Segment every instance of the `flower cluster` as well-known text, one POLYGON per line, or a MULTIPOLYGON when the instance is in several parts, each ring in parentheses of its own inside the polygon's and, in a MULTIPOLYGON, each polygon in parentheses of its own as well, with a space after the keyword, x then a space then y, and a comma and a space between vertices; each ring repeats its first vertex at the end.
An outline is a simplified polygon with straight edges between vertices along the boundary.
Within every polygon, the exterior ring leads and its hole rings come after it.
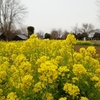
POLYGON ((77 53, 74 49, 74 43, 75 45, 77 41, 74 36, 75 35, 69 34, 66 39, 67 40, 51 40, 47 39, 39 40, 35 34, 33 34, 28 40, 21 42, 22 41, 0 42, 0 94, 0 100, 99 100, 100 98, 100 58, 96 56, 96 50, 94 46, 90 46, 86 48, 81 48, 77 53))
POLYGON ((63 88, 64 91, 72 96, 74 96, 74 97, 78 95, 80 91, 78 87, 70 83, 65 83, 64 87, 63 88))

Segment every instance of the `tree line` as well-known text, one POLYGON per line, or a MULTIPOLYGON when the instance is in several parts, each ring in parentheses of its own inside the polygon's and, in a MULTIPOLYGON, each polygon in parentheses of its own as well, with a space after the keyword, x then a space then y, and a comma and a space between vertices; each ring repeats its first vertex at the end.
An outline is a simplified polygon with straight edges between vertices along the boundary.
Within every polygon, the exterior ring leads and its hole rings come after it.
POLYGON ((44 39, 42 38, 48 39, 46 38, 53 39, 57 39, 55 40, 60 39, 66 39, 67 35, 71 33, 75 35, 76 39, 81 40, 85 39, 84 38, 88 40, 93 39, 97 40, 100 39, 100 30, 99 29, 95 29, 93 25, 91 24, 85 23, 84 22, 80 28, 77 27, 79 26, 76 25, 73 27, 71 32, 66 31, 68 30, 63 31, 60 29, 56 30, 58 29, 54 29, 49 33, 45 33, 45 34, 41 31, 37 33, 36 33, 39 38, 44 39))
MULTIPOLYGON (((15 35, 19 33, 20 34, 24 34, 28 36, 27 27, 27 26, 22 25, 23 20, 25 17, 27 13, 27 8, 23 5, 21 4, 20 0, 0 0, 0 32, 2 32, 6 39, 7 40, 11 40, 15 35), (17 28, 17 26, 20 26, 20 28, 17 28)), ((69 33, 73 33, 75 35, 76 39, 82 40, 85 36, 86 39, 100 39, 100 31, 94 28, 94 25, 86 23, 83 23, 81 27, 78 27, 77 23, 74 27, 73 27, 71 32, 66 31, 68 30, 63 31, 60 29, 54 29, 49 33, 45 33, 41 31, 40 31, 36 33, 37 35, 40 39, 45 39, 43 38, 48 39, 46 38, 53 39, 66 39, 66 38, 69 33), (94 36, 91 36, 92 35, 94 36)), ((99 0, 98 0, 97 4, 100 5, 100 4, 99 0)), ((99 17, 100 19, 100 16, 99 17)))

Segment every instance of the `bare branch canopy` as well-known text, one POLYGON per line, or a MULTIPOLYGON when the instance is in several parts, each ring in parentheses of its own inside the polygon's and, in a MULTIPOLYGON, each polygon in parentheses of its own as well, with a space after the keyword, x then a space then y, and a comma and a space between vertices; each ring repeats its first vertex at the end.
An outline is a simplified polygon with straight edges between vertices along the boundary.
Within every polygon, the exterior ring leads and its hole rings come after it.
POLYGON ((20 0, 0 0, 0 30, 6 37, 7 39, 9 35, 12 31, 17 25, 22 23, 23 19, 24 18, 26 13, 27 13, 26 8, 26 6, 25 8, 22 4, 21 6, 20 0))

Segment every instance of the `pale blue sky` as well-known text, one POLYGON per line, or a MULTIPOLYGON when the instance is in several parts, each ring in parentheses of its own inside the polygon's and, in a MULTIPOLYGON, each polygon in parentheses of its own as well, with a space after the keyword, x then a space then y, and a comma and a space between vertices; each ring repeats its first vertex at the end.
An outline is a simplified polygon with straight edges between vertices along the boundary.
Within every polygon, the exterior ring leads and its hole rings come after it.
POLYGON ((35 27, 35 32, 42 31, 47 32, 51 32, 52 29, 62 29, 62 31, 66 30, 71 31, 72 27, 74 27, 77 23, 78 27, 81 27, 82 23, 90 23, 94 25, 96 29, 97 28, 100 28, 100 23, 98 21, 97 12, 96 0, 21 0, 22 4, 23 4, 27 7, 28 13, 28 14, 25 20, 24 24, 28 26, 30 26, 30 25, 35 27))

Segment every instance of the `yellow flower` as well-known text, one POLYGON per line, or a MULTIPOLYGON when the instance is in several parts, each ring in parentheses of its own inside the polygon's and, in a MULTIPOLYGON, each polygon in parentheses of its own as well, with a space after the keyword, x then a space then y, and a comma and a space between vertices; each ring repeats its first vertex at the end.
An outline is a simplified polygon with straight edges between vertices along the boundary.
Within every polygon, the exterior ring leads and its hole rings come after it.
POLYGON ((59 75, 61 75, 65 72, 69 72, 69 68, 68 70, 67 66, 60 66, 58 70, 59 71, 59 75))
POLYGON ((66 40, 67 44, 70 45, 76 44, 76 39, 74 35, 72 34, 68 34, 66 40))
POLYGON ((1 96, 0 99, 1 100, 7 100, 5 96, 1 96))
POLYGON ((75 75, 79 75, 87 73, 86 72, 86 70, 82 64, 74 64, 73 67, 73 72, 75 75))
POLYGON ((47 77, 43 74, 44 75, 40 75, 39 78, 41 81, 47 82, 47 77))
POLYGON ((95 76, 94 76, 90 79, 93 81, 99 81, 100 79, 99 77, 95 76))
POLYGON ((58 71, 57 70, 58 66, 55 64, 51 62, 53 61, 46 61, 46 62, 41 64, 40 67, 39 69, 38 67, 38 72, 42 75, 46 76, 45 77, 44 80, 42 77, 43 81, 45 80, 46 81, 45 79, 47 79, 49 83, 51 83, 55 80, 57 79, 58 75, 58 71))
POLYGON ((97 69, 99 65, 99 61, 93 58, 91 58, 90 61, 90 66, 96 69, 96 67, 97 69))
POLYGON ((81 99, 79 100, 90 100, 86 97, 81 97, 81 99))
POLYGON ((44 88, 45 88, 45 87, 44 83, 40 82, 39 82, 35 84, 34 87, 33 91, 35 92, 39 92, 40 91, 44 88))
POLYGON ((11 60, 13 60, 14 61, 16 57, 16 54, 12 54, 11 56, 11 60))
POLYGON ((36 34, 32 34, 30 37, 30 39, 38 38, 36 34))
POLYGON ((100 80, 95 84, 95 88, 97 88, 100 92, 100 80))
POLYGON ((67 98, 66 97, 62 97, 58 100, 67 100, 67 98))
POLYGON ((77 77, 73 77, 72 80, 73 84, 74 83, 79 80, 77 77))
POLYGON ((50 58, 46 56, 42 56, 42 57, 39 58, 41 59, 37 59, 36 64, 41 65, 39 64, 43 63, 49 59, 50 58))
POLYGON ((88 52, 93 55, 97 54, 96 53, 96 50, 94 46, 90 46, 87 48, 87 52, 88 52))
POLYGON ((22 87, 27 89, 28 88, 32 85, 33 80, 33 76, 29 75, 25 75, 22 79, 22 87))
POLYGON ((10 62, 6 61, 0 66, 0 70, 7 70, 8 69, 10 64, 8 63, 10 62))
POLYGON ((10 69, 10 72, 13 73, 17 71, 18 71, 16 67, 17 66, 12 65, 10 69))
POLYGON ((19 100, 15 92, 12 92, 7 95, 7 100, 19 100))
POLYGON ((3 90, 1 88, 0 91, 0 97, 3 93, 3 90))
POLYGON ((63 57, 62 59, 62 56, 57 56, 55 59, 58 63, 62 61, 63 57))
POLYGON ((58 70, 60 72, 69 72, 69 68, 68 70, 67 66, 60 66, 58 70))
POLYGON ((80 48, 79 52, 85 56, 87 51, 86 50, 86 49, 82 47, 83 48, 80 48))
POLYGON ((1 81, 7 80, 6 79, 7 75, 6 71, 0 71, 0 77, 1 81))
POLYGON ((82 54, 80 53, 76 53, 76 51, 73 55, 74 59, 77 61, 81 61, 82 59, 82 54))
POLYGON ((27 73, 25 74, 32 72, 31 65, 28 61, 24 62, 23 62, 18 66, 20 71, 21 69, 23 73, 23 74, 27 73))
POLYGON ((12 54, 15 53, 17 47, 15 43, 8 43, 6 46, 6 50, 9 56, 10 55, 12 54))
POLYGON ((78 95, 80 91, 78 87, 79 86, 76 86, 70 83, 66 83, 63 88, 63 89, 67 94, 68 92, 71 96, 75 96, 78 95))
POLYGON ((15 62, 13 62, 17 65, 15 66, 19 66, 22 62, 26 62, 27 60, 25 56, 26 55, 21 54, 19 55, 15 58, 15 62))
POLYGON ((54 98, 52 94, 52 93, 47 92, 43 95, 42 99, 50 100, 54 100, 54 98))
POLYGON ((100 68, 97 68, 95 71, 96 75, 100 76, 100 68))

